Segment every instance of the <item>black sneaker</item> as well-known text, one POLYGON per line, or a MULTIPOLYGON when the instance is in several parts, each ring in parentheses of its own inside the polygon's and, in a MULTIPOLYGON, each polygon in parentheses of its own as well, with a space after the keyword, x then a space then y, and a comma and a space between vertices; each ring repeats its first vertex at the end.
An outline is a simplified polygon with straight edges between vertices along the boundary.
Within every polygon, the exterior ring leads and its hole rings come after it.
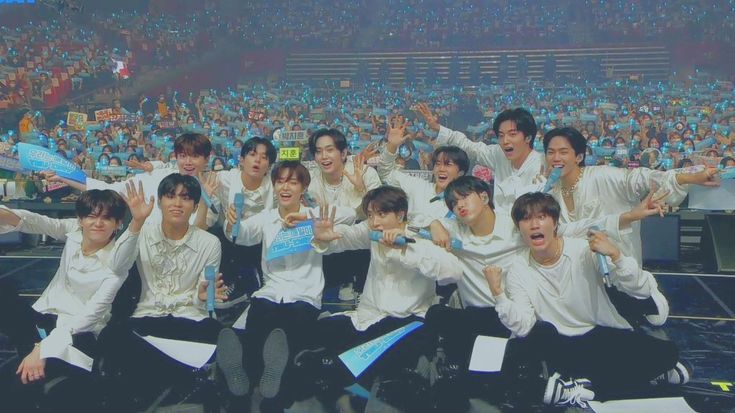
POLYGON ((548 380, 543 398, 543 402, 548 405, 557 406, 573 406, 587 408, 588 406, 587 402, 594 399, 595 393, 587 388, 592 384, 588 379, 579 379, 567 381, 562 380, 559 373, 554 373, 548 380))
POLYGON ((249 391, 250 385, 248 377, 243 365, 243 349, 242 344, 234 330, 229 328, 225 328, 220 331, 218 338, 216 352, 216 363, 223 375, 230 393, 238 397, 247 395, 249 391))
POLYGON ((264 367, 260 383, 260 391, 264 398, 273 398, 279 393, 282 377, 289 359, 289 348, 285 331, 281 329, 273 329, 265 341, 263 349, 263 357, 264 367))
POLYGON ((681 362, 677 362, 673 368, 657 377, 651 381, 651 384, 656 385, 666 383, 674 385, 681 385, 686 384, 690 381, 691 375, 691 370, 688 366, 681 362))

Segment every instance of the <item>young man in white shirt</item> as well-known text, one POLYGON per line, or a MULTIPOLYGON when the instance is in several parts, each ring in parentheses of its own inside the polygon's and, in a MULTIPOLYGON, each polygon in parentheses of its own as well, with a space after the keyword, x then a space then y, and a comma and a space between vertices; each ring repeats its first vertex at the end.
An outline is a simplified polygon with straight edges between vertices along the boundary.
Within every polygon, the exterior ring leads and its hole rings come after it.
MULTIPOLYGON (((636 168, 631 170, 606 166, 583 166, 587 145, 585 138, 578 130, 570 127, 552 129, 544 137, 544 148, 548 165, 562 170, 560 181, 550 192, 561 206, 560 223, 567 223, 589 218, 596 218, 625 211, 638 204, 645 195, 655 189, 656 185, 668 193, 667 202, 671 205, 678 205, 687 195, 689 184, 713 186, 717 184, 717 171, 714 167, 691 175, 674 170, 664 172, 643 168, 636 168)), ((656 287, 650 300, 632 300, 623 295, 618 294, 614 289, 610 291, 617 305, 631 321, 639 322, 636 318, 643 314, 652 325, 663 325, 668 314, 668 304, 665 298, 656 287)), ((633 223, 631 232, 625 235, 620 246, 624 253, 642 263, 642 248, 639 223, 633 223)), ((652 284, 657 283, 651 274, 646 274, 652 284)))
MULTIPOLYGON (((217 195, 223 211, 227 211, 234 201, 236 194, 241 193, 244 197, 244 207, 241 219, 246 219, 264 210, 268 210, 274 208, 273 184, 268 176, 272 164, 276 161, 277 151, 270 140, 259 137, 252 137, 243 143, 240 156, 240 167, 218 173, 218 188, 217 195)), ((260 275, 262 271, 260 265, 262 244, 247 246, 234 245, 232 238, 225 240, 224 229, 226 218, 224 213, 220 215, 222 230, 217 232, 223 247, 222 271, 229 289, 229 299, 225 302, 218 304, 218 308, 228 308, 243 301, 260 286, 260 275)))
POLYGON ((517 195, 517 189, 530 185, 543 168, 544 160, 542 155, 533 150, 534 142, 537 131, 537 126, 534 118, 527 110, 520 108, 504 110, 493 120, 493 130, 498 138, 498 145, 488 145, 481 142, 474 142, 469 139, 461 132, 448 129, 440 125, 438 119, 431 111, 426 104, 419 104, 418 109, 430 128, 439 133, 436 142, 440 145, 453 145, 463 149, 476 164, 489 167, 493 170, 494 182, 493 193, 496 210, 500 212, 509 212, 517 195))
POLYGON ((628 322, 617 312, 606 292, 597 254, 601 254, 610 267, 610 282, 623 292, 637 298, 649 297, 656 286, 643 273, 638 263, 631 257, 626 257, 602 232, 592 232, 588 240, 560 237, 557 232, 561 210, 558 202, 550 195, 536 192, 523 195, 517 200, 512 211, 513 220, 527 246, 516 258, 504 281, 501 268, 492 265, 484 270, 501 321, 519 340, 518 344, 530 347, 529 353, 547 362, 551 376, 543 393, 546 404, 588 407, 586 402, 595 398, 594 388, 603 399, 629 394, 652 381, 685 384, 689 379, 690 371, 679 361, 676 345, 633 330, 628 322), (562 377, 576 377, 565 382, 562 377))
MULTIPOLYGON (((81 191, 92 189, 110 189, 124 194, 126 182, 142 183, 145 192, 151 194, 156 193, 160 182, 167 176, 174 173, 192 176, 200 180, 202 188, 207 191, 210 200, 216 203, 216 174, 211 173, 205 178, 204 174, 212 148, 209 138, 205 135, 193 133, 185 133, 176 138, 174 142, 174 153, 176 157, 176 169, 159 162, 152 162, 140 163, 133 161, 128 162, 129 166, 142 169, 146 172, 134 176, 124 181, 109 184, 103 181, 87 177, 86 185, 50 174, 52 179, 59 180, 81 191)), ((217 222, 218 213, 204 205, 190 218, 190 223, 206 230, 217 222)), ((149 220, 150 223, 160 223, 162 219, 161 209, 156 206, 149 220)), ((218 210, 218 205, 214 203, 214 209, 218 210)), ((200 202, 204 204, 204 198, 200 202)))
MULTIPOLYGON (((356 249, 367 249, 372 254, 364 291, 356 309, 318 320, 315 332, 320 339, 317 344, 326 351, 304 351, 302 357, 297 356, 293 362, 310 370, 309 374, 316 379, 324 370, 323 358, 328 357, 333 361, 326 364, 337 368, 332 370, 333 385, 339 389, 355 381, 355 377, 333 360, 340 353, 416 321, 423 322, 427 309, 437 301, 436 284, 444 285, 457 282, 462 275, 458 260, 451 254, 427 240, 417 239, 407 228, 408 200, 403 190, 388 185, 368 191, 361 206, 368 219, 354 226, 339 225, 335 229, 333 220, 324 215, 314 222, 314 239, 321 251, 327 254, 356 249), (371 242, 371 231, 378 231, 383 234, 379 242, 371 242), (397 244, 399 237, 415 242, 397 244), (314 359, 321 360, 322 364, 314 363, 314 359)), ((404 369, 415 368, 420 355, 431 357, 435 348, 434 336, 422 328, 402 339, 360 376, 361 380, 377 375, 394 375, 404 369)), ((328 405, 335 400, 330 396, 328 405)))
MULTIPOLYGON (((476 177, 466 176, 458 178, 448 185, 445 191, 445 200, 448 208, 454 212, 456 219, 444 219, 432 223, 432 232, 440 232, 436 227, 447 233, 446 239, 455 238, 462 242, 462 250, 451 250, 458 258, 464 274, 458 283, 458 293, 462 308, 454 308, 443 305, 432 306, 427 313, 427 325, 443 338, 443 345, 446 355, 447 374, 457 379, 442 383, 448 385, 452 402, 447 408, 458 403, 467 403, 464 392, 468 391, 469 383, 476 384, 483 380, 465 380, 471 377, 484 379, 486 375, 472 375, 467 371, 474 341, 478 335, 508 337, 512 334, 501 322, 497 314, 495 297, 488 291, 483 271, 487 266, 492 265, 507 269, 514 261, 519 249, 524 246, 522 239, 513 225, 511 217, 505 212, 495 212, 490 185, 476 177)), ((651 198, 647 198, 645 202, 628 212, 592 220, 583 220, 564 226, 560 232, 574 236, 585 236, 589 227, 597 225, 620 239, 620 232, 625 232, 630 223, 658 212, 658 205, 647 205, 651 198)), ((487 380, 496 380, 489 376, 487 380)))
POLYGON ((420 227, 428 227, 434 220, 446 217, 449 212, 443 199, 446 186, 457 178, 466 174, 469 169, 469 158, 463 150, 455 146, 440 146, 432 153, 433 183, 401 172, 396 166, 396 160, 399 147, 406 141, 406 123, 399 118, 393 118, 389 129, 385 150, 381 153, 377 170, 383 183, 401 188, 407 193, 409 205, 408 210, 408 221, 413 225, 420 227))
MULTIPOLYGON (((18 377, 8 384, 3 376, 2 387, 10 397, 3 401, 13 411, 25 411, 21 404, 32 405, 40 396, 40 388, 34 383, 47 383, 60 375, 88 379, 96 353, 96 337, 108 321, 112 302, 135 260, 139 233, 153 206, 152 198, 148 204, 142 189, 129 186, 126 199, 113 191, 94 190, 83 193, 76 202, 77 219, 52 219, 26 210, 11 210, 0 206, 0 232, 18 231, 35 234, 45 234, 66 243, 62 252, 59 268, 40 298, 31 306, 18 296, 14 287, 4 281, 0 287, 0 329, 17 348, 22 361, 15 372, 18 377), (115 234, 122 224, 127 208, 126 201, 133 218, 125 232, 115 241, 115 234)), ((85 396, 80 400, 67 394, 68 409, 93 409, 93 397, 85 396)), ((84 388, 91 384, 85 381, 84 388)), ((75 391, 76 398, 81 395, 75 391)))
MULTIPOLYGON (((241 220, 238 234, 231 234, 237 218, 232 205, 227 213, 226 236, 236 235, 236 245, 252 245, 263 243, 261 263, 264 274, 264 285, 254 293, 248 309, 241 353, 244 357, 245 371, 236 371, 237 382, 227 381, 231 392, 234 396, 245 396, 249 389, 244 392, 237 391, 242 383, 249 387, 250 379, 260 380, 259 389, 264 398, 260 411, 282 411, 294 401, 289 355, 309 346, 313 337, 313 327, 321 308, 324 279, 322 268, 322 256, 311 248, 307 250, 269 259, 269 254, 277 238, 285 228, 318 212, 318 208, 307 208, 302 205, 302 198, 310 183, 309 171, 298 161, 283 161, 274 166, 271 177, 278 204, 277 208, 265 210, 245 220, 241 220)), ((239 346, 240 341, 233 330, 225 329, 220 335, 219 342, 221 346, 231 348, 239 346)), ((354 222, 354 208, 334 207, 337 222, 347 224, 354 222)))
MULTIPOLYGON (((173 173, 162 179, 157 189, 158 205, 162 218, 161 223, 143 226, 138 240, 139 252, 137 263, 141 284, 140 297, 131 317, 115 325, 111 324, 103 331, 105 367, 113 372, 120 372, 119 403, 130 403, 136 394, 144 398, 152 396, 164 388, 193 380, 192 368, 162 353, 140 337, 146 336, 214 344, 221 329, 220 323, 208 315, 205 307, 207 297, 205 271, 210 266, 217 273, 221 257, 220 243, 215 236, 189 223, 191 215, 195 213, 201 197, 201 188, 197 180, 192 176, 173 173)), ((216 287, 216 298, 223 301, 227 298, 219 275, 216 287)))
MULTIPOLYGON (((312 177, 308 190, 320 205, 342 206, 352 208, 356 213, 359 220, 365 219, 360 208, 363 196, 369 191, 381 185, 380 178, 374 169, 366 166, 364 157, 360 154, 348 158, 348 143, 343 133, 336 129, 319 129, 311 135, 308 142, 309 150, 319 168, 311 171, 312 177)), ((339 298, 345 301, 354 300, 364 281, 369 263, 369 253, 365 251, 348 251, 324 258, 324 270, 328 283, 340 285, 339 298)))

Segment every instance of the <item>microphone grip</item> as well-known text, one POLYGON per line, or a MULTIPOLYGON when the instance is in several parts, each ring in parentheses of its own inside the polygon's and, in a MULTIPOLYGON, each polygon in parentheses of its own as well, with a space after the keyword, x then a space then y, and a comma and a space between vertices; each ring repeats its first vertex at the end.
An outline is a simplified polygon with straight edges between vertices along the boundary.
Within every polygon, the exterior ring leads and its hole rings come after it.
MULTIPOLYGON (((384 234, 380 231, 370 231, 370 237, 371 241, 373 241, 377 242, 381 240, 384 234)), ((398 236, 393 244, 399 246, 403 246, 410 242, 407 238, 402 236, 398 236)))
MULTIPOLYGON (((461 240, 454 238, 450 238, 450 244, 452 249, 455 250, 461 250, 463 246, 463 244, 461 240)), ((433 238, 429 230, 423 229, 421 229, 417 231, 417 233, 421 238, 429 240, 433 240, 433 238)))
POLYGON ((606 257, 602 254, 600 253, 596 253, 601 272, 602 272, 605 283, 607 286, 611 286, 610 279, 610 272, 606 257))
POLYGON ((206 266, 205 269, 205 280, 208 281, 207 291, 207 295, 206 308, 211 317, 214 311, 215 298, 216 280, 216 270, 214 266, 206 266))

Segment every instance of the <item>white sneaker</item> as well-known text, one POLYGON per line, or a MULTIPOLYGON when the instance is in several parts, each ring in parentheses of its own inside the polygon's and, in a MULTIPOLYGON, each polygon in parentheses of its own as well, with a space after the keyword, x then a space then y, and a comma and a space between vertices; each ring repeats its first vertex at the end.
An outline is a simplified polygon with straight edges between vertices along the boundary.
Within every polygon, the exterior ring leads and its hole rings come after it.
POLYGON ((675 367, 666 372, 652 380, 651 384, 655 385, 664 383, 668 383, 674 385, 681 385, 686 384, 690 381, 691 375, 690 369, 681 362, 677 362, 675 367))
POLYGON ((662 326, 666 321, 668 317, 669 313, 669 305, 667 300, 661 292, 657 286, 652 293, 651 297, 654 301, 658 310, 658 313, 645 316, 649 323, 655 326, 662 326))
POLYGON ((340 301, 353 301, 357 298, 357 294, 354 290, 353 283, 351 283, 341 286, 339 292, 338 297, 340 301))
POLYGON ((554 373, 548 380, 543 399, 545 404, 555 406, 575 406, 585 408, 589 407, 587 402, 594 399, 595 393, 587 388, 592 384, 588 379, 581 379, 571 380, 566 382, 560 379, 560 373, 554 373))

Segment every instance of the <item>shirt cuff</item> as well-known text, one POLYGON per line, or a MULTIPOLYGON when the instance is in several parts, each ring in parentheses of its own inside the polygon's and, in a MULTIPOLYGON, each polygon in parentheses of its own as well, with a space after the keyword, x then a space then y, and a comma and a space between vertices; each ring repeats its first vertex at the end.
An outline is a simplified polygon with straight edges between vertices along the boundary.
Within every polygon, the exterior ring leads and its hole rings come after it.
MULTIPOLYGON (((17 225, 15 226, 10 225, 0 224, 0 234, 4 234, 14 232, 20 232, 20 229, 23 223, 23 217, 19 215, 19 221, 17 225)), ((6 210, 18 215, 12 210, 3 205, 0 205, 0 209, 6 210)))

